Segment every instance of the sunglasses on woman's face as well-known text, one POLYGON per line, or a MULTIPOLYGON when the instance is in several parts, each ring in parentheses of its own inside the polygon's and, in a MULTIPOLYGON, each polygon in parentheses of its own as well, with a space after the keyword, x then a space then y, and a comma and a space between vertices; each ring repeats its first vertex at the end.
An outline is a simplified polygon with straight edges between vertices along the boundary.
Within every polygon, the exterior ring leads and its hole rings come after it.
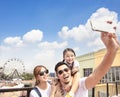
POLYGON ((58 73, 60 75, 64 73, 62 72, 67 72, 71 69, 67 68, 62 69, 64 70, 59 70, 58 73))
POLYGON ((47 70, 43 71, 42 71, 38 74, 41 76, 42 76, 46 73, 47 74, 50 72, 47 70))

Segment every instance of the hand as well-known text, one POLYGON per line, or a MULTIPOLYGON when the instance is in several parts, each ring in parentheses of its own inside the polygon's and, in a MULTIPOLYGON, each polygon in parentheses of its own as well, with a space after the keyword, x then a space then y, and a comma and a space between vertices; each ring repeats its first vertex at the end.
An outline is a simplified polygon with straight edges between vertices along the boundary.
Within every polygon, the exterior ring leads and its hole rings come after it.
POLYGON ((113 37, 117 43, 120 48, 120 43, 117 36, 116 37, 115 33, 113 33, 113 37))
POLYGON ((112 33, 101 32, 101 39, 105 45, 107 49, 107 50, 112 51, 116 51, 120 48, 120 44, 116 35, 112 33))
POLYGON ((79 68, 78 67, 74 67, 72 70, 72 73, 73 77, 75 73, 76 74, 79 70, 79 68))
POLYGON ((51 88, 51 95, 55 95, 53 96, 51 97, 63 97, 64 92, 61 87, 60 83, 59 83, 57 78, 53 78, 55 79, 52 79, 51 88))
POLYGON ((61 88, 57 88, 56 92, 55 93, 54 97, 63 97, 64 93, 64 92, 61 88))
POLYGON ((57 89, 58 79, 57 78, 53 78, 51 82, 51 90, 54 94, 57 89))

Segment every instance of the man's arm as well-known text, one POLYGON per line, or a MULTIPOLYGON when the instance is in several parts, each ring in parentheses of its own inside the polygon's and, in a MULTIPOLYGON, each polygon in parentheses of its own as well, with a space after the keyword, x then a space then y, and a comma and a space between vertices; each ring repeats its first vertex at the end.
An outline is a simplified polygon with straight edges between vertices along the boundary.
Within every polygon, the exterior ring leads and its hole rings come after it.
POLYGON ((115 34, 108 33, 102 32, 101 33, 101 39, 106 47, 107 52, 106 53, 102 61, 98 67, 97 66, 93 73, 89 76, 88 77, 86 80, 85 85, 86 83, 86 88, 89 89, 95 86, 102 78, 107 72, 110 68, 113 62, 116 55, 117 51, 118 50, 120 46, 117 38, 115 35, 115 34))

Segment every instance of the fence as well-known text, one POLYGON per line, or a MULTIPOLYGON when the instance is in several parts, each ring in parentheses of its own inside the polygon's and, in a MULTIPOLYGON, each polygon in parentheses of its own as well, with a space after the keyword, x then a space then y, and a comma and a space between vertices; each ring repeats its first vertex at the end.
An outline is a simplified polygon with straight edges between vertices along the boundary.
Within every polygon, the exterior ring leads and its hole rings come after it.
MULTIPOLYGON (((91 93, 89 97, 102 97, 104 96, 101 96, 104 94, 105 96, 104 97, 113 97, 111 96, 110 96, 110 92, 109 88, 110 90, 109 85, 111 83, 106 83, 106 92, 105 93, 101 94, 103 93, 101 92, 102 93, 95 91, 97 90, 96 87, 91 90, 91 93), (98 96, 96 96, 96 92, 97 92, 98 96)), ((31 89, 33 89, 33 87, 25 87, 21 88, 14 88, 4 89, 0 89, 0 93, 9 92, 22 91, 27 91, 26 95, 24 96, 18 96, 21 97, 29 97, 29 92, 30 94, 31 89)), ((115 85, 114 89, 115 87, 114 91, 115 89, 115 94, 117 97, 120 93, 120 82, 115 82, 117 83, 112 83, 115 85)))
POLYGON ((113 82, 115 83, 110 83, 102 84, 95 86, 92 90, 92 96, 89 97, 112 97, 116 95, 118 97, 120 97, 119 94, 120 96, 120 82, 113 82))
POLYGON ((12 88, 4 89, 0 89, 0 93, 9 92, 22 91, 26 91, 27 92, 25 96, 18 96, 21 97, 29 97, 29 96, 31 89, 34 89, 31 87, 24 87, 22 88, 12 88))

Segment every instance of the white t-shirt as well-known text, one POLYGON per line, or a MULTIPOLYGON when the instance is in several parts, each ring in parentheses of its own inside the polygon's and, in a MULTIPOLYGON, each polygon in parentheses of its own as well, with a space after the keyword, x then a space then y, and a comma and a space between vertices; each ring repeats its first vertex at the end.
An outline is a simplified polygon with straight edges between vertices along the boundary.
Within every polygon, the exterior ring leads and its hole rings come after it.
POLYGON ((72 67, 80 67, 80 65, 78 61, 76 60, 74 60, 74 66, 72 67))
MULTIPOLYGON (((49 97, 50 95, 51 87, 49 83, 48 82, 48 86, 47 89, 43 90, 36 86, 40 92, 42 97, 49 97)), ((39 97, 39 96, 35 90, 33 88, 30 93, 30 96, 28 97, 39 97)))
POLYGON ((85 78, 80 78, 79 83, 79 87, 77 91, 78 92, 76 92, 74 97, 88 97, 88 89, 86 88, 85 81, 87 77, 83 77, 85 78))
POLYGON ((73 68, 78 67, 79 69, 80 65, 79 63, 75 58, 74 63, 74 64, 70 64, 69 65, 65 60, 65 64, 66 62, 68 65, 68 66, 72 67, 72 65, 74 66, 73 67, 73 68))

